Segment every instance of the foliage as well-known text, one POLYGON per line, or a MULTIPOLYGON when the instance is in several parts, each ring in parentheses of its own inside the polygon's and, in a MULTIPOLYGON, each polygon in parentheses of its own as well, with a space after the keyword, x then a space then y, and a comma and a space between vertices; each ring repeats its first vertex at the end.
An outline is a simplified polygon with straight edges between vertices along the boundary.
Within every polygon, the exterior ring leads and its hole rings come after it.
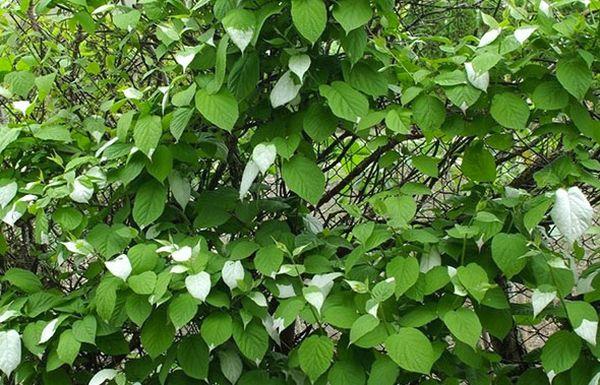
POLYGON ((182 1, 25 0, 2 3, 0 59, 0 217, 3 221, 0 242, 0 381, 11 384, 240 384, 528 384, 599 384, 598 307, 600 296, 597 265, 583 263, 599 255, 580 242, 599 233, 592 214, 600 199, 600 124, 598 120, 598 1, 550 0, 490 2, 357 0, 214 0, 182 1), (522 329, 554 321, 547 343, 527 346, 522 329), (519 287, 529 296, 510 295, 519 287))

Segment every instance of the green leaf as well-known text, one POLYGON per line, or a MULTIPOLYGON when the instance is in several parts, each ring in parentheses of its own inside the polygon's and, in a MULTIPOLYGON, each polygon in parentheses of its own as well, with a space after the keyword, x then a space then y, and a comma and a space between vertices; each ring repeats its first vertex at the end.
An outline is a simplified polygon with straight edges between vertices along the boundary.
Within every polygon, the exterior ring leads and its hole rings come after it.
POLYGON ((484 147, 482 142, 478 142, 471 145, 465 150, 461 166, 463 174, 470 179, 477 182, 493 182, 496 178, 496 165, 494 156, 486 149, 484 147))
POLYGON ((73 335, 79 342, 84 343, 95 344, 95 340, 97 328, 97 322, 95 316, 89 315, 80 320, 75 321, 72 326, 73 335))
POLYGON ((173 161, 172 157, 171 152, 168 147, 162 145, 158 146, 152 157, 151 163, 146 166, 148 173, 156 178, 161 183, 165 180, 171 171, 173 165, 173 161))
POLYGON ((364 370, 359 362, 351 361, 337 361, 328 372, 328 381, 330 385, 364 385, 366 378, 364 370))
POLYGON ((325 29, 327 21, 327 11, 326 6, 323 0, 292 0, 291 5, 291 12, 293 23, 299 33, 313 44, 317 41, 325 29))
POLYGON ((327 99, 329 107, 334 114, 339 117, 355 123, 359 122, 361 118, 367 115, 369 108, 369 104, 367 98, 362 94, 354 89, 345 82, 336 81, 328 85, 323 84, 319 88, 320 94, 327 99))
POLYGON ((426 133, 440 129, 446 118, 446 110, 444 105, 437 97, 426 94, 421 94, 413 103, 413 117, 416 124, 426 133))
POLYGON ((581 339, 571 332, 560 330, 553 334, 542 348, 541 361, 544 368, 547 373, 552 371, 555 375, 567 371, 575 364, 579 357, 582 345, 581 339))
POLYGON ((438 166, 440 159, 423 155, 419 155, 414 157, 411 159, 413 166, 426 175, 436 178, 439 176, 438 166))
POLYGON ((208 377, 210 357, 209 356, 209 349, 199 335, 186 336, 182 341, 178 343, 177 350, 177 359, 181 367, 186 375, 192 378, 199 379, 205 379, 208 377))
POLYGON ((500 233, 495 235, 492 241, 492 258, 496 264, 509 279, 520 272, 525 266, 527 262, 527 259, 521 257, 530 250, 527 245, 527 239, 520 234, 512 234, 500 233))
POLYGON ((113 23, 119 28, 125 30, 134 29, 139 21, 141 14, 139 11, 134 9, 128 12, 115 14, 113 17, 113 23))
POLYGON ((60 207, 55 210, 52 216, 53 220, 57 222, 64 230, 71 231, 78 227, 81 223, 83 219, 83 214, 75 208, 71 207, 60 207))
POLYGON ((340 0, 335 5, 333 11, 333 16, 342 26, 347 33, 364 25, 372 18, 372 11, 369 0, 340 0))
POLYGON ((282 170, 282 176, 285 183, 288 188, 310 203, 316 205, 324 192, 325 186, 325 176, 318 166, 312 161, 300 155, 296 155, 290 160, 283 163, 282 170))
POLYGON ((155 180, 149 180, 140 187, 136 194, 132 213, 134 221, 142 228, 152 223, 160 217, 163 212, 167 195, 166 187, 155 180))
POLYGON ((29 92, 33 87, 35 83, 36 78, 34 74, 29 71, 17 71, 15 72, 10 72, 4 76, 4 82, 10 86, 10 90, 15 94, 24 98, 27 98, 29 92))
POLYGON ((591 70, 586 63, 580 58, 576 57, 574 58, 564 58, 559 60, 556 67, 556 76, 561 85, 572 95, 579 100, 582 100, 587 92, 592 83, 593 75, 591 70))
POLYGON ((475 263, 471 263, 466 266, 460 266, 457 270, 457 275, 460 282, 466 289, 477 301, 481 302, 490 286, 487 274, 482 267, 475 263))
POLYGON ((390 109, 386 115, 385 119, 385 123, 388 129, 396 133, 405 134, 410 134, 410 117, 409 113, 403 111, 403 112, 394 109, 390 109))
POLYGON ((325 373, 330 366, 333 358, 334 348, 333 342, 326 336, 311 335, 310 337, 303 341, 298 350, 298 355, 300 366, 303 372, 307 374, 313 384, 321 375, 325 373))
POLYGON ((270 276, 278 271, 282 263, 284 258, 284 254, 282 250, 275 245, 268 245, 259 249, 254 259, 254 263, 257 270, 261 273, 266 276, 270 276))
POLYGON ((356 341, 379 325, 380 321, 377 318, 370 314, 365 314, 360 317, 354 322, 350 331, 350 345, 356 341))
POLYGON ((127 254, 129 259, 132 266, 132 274, 139 274, 149 270, 153 270, 156 265, 158 261, 158 256, 156 252, 157 246, 153 244, 145 244, 141 243, 135 245, 128 250, 127 254))
POLYGON ((211 95, 205 90, 201 89, 196 93, 195 100, 196 107, 205 119, 218 127, 227 131, 231 131, 239 117, 238 104, 234 96, 227 90, 223 89, 217 93, 211 95))
POLYGON ((312 103, 304 115, 303 124, 304 131, 316 142, 322 142, 329 138, 330 136, 337 128, 338 120, 329 110, 318 103, 312 103))
POLYGON ((377 64, 369 61, 362 61, 353 66, 349 76, 349 84, 354 88, 364 93, 375 97, 379 96, 386 95, 388 91, 388 80, 385 74, 378 71, 377 64))
POLYGON ((393 196, 386 198, 384 202, 385 208, 385 215, 389 218, 388 222, 391 226, 398 227, 403 227, 407 226, 416 214, 417 206, 414 200, 411 196, 401 195, 403 196, 393 196))
POLYGON ((219 350, 218 354, 221 371, 230 383, 235 384, 239 378, 241 374, 243 369, 243 365, 242 361, 239 356, 235 351, 227 349, 229 350, 219 350))
POLYGON ((385 356, 380 356, 372 363, 367 385, 394 385, 398 376, 399 372, 398 366, 390 359, 385 356))
POLYGON ((60 337, 57 348, 57 353, 60 360, 72 366, 73 363, 77 357, 81 346, 81 344, 75 337, 73 331, 69 329, 63 332, 60 337))
POLYGON ((180 138, 192 117, 194 112, 193 108, 179 108, 174 111, 170 124, 169 128, 171 133, 177 142, 180 138))
MULTIPOLYGON (((217 93, 221 88, 225 79, 226 64, 227 55, 227 51, 229 39, 229 35, 226 35, 221 38, 217 47, 217 50, 215 66, 215 75, 207 85, 206 88, 206 92, 211 95, 217 93)), ((246 34, 247 32, 242 31, 238 31, 240 37, 244 36, 244 42, 247 35, 246 34)), ((248 11, 242 10, 238 10, 243 13, 248 11)), ((252 31, 249 31, 251 37, 252 31)), ((253 14, 250 12, 251 16, 253 14)))
POLYGON ((104 278, 97 287, 94 299, 97 313, 103 321, 108 321, 111 317, 116 305, 116 293, 120 279, 113 277, 108 278, 104 278))
POLYGON ((241 101, 250 95, 257 87, 260 73, 259 62, 259 57, 256 52, 247 52, 236 61, 229 72, 227 83, 227 88, 232 91, 236 98, 241 101))
POLYGON ((145 154, 150 158, 151 158, 157 146, 162 135, 162 128, 161 119, 159 116, 151 115, 146 115, 139 118, 134 128, 133 135, 135 145, 145 154))
POLYGON ((12 268, 7 270, 2 278, 2 281, 6 281, 17 288, 28 294, 34 293, 39 291, 43 289, 43 286, 39 278, 35 274, 30 271, 19 268, 12 268))
POLYGON ((162 309, 152 313, 149 319, 144 324, 141 331, 141 339, 142 345, 151 358, 156 358, 165 352, 172 344, 174 340, 175 332, 173 325, 169 322, 165 311, 162 309))
POLYGON ((396 257, 386 265, 386 273, 388 277, 394 277, 395 281, 395 295, 397 299, 401 296, 416 283, 419 277, 419 261, 414 257, 396 257))
POLYGON ((153 293, 156 283, 157 279, 157 275, 152 271, 147 271, 138 275, 130 276, 128 279, 128 283, 133 292, 140 295, 149 295, 153 293))
POLYGON ((0 155, 4 150, 4 149, 18 138, 20 133, 20 129, 10 128, 5 125, 0 125, 0 155))
POLYGON ((221 312, 214 312, 203 319, 200 331, 203 339, 208 345, 210 350, 212 350, 216 347, 226 342, 232 335, 233 328, 232 323, 232 319, 229 314, 221 312))
POLYGON ((481 336, 482 330, 482 326, 478 317, 471 309, 461 308, 454 311, 450 311, 445 314, 443 318, 443 321, 450 331, 458 340, 463 342, 474 348, 475 348, 481 336))
POLYGON ((114 225, 111 227, 102 223, 95 226, 89 233, 87 237, 88 242, 104 257, 107 259, 121 252, 129 243, 130 239, 122 236, 118 231, 119 229, 123 229, 124 225, 114 225))
POLYGON ((547 81, 538 85, 535 89, 532 95, 532 100, 536 108, 547 110, 556 110, 561 109, 567 106, 569 102, 569 94, 561 85, 561 84, 555 81, 547 81))
POLYGON ((38 76, 35 80, 35 84, 38 90, 38 96, 41 100, 45 99, 50 92, 54 83, 56 76, 55 72, 42 76, 38 76))
POLYGON ((255 320, 249 323, 245 328, 238 322, 233 324, 233 338, 241 353, 253 362, 257 364, 261 362, 268 349, 269 343, 269 337, 265 329, 262 324, 255 320))
POLYGON ((125 310, 128 317, 133 322, 138 326, 142 326, 153 310, 146 296, 132 294, 127 298, 125 306, 125 310))
POLYGON ((497 94, 493 97, 490 109, 490 113, 496 122, 505 127, 516 129, 524 129, 527 125, 530 113, 528 104, 519 96, 513 93, 500 93, 502 94, 497 94))
POLYGON ((393 361, 405 370, 416 373, 429 374, 436 359, 436 356, 431 343, 423 333, 416 329, 412 328, 400 328, 397 333, 388 337, 385 342, 385 346, 388 354, 393 361))
POLYGON ((196 314, 198 309, 198 305, 197 301, 188 293, 184 293, 176 297, 169 303, 168 310, 169 319, 170 319, 176 329, 178 330, 190 322, 194 318, 196 314))
POLYGON ((533 228, 537 226, 545 216, 548 210, 553 202, 551 199, 546 199, 541 203, 533 207, 527 211, 523 217, 523 222, 526 229, 531 232, 533 228))

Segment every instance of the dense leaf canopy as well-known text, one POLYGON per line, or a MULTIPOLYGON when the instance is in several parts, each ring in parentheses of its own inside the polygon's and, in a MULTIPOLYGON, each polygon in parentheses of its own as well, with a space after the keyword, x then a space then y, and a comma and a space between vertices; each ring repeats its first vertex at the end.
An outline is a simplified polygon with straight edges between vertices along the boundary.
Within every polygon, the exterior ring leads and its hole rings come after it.
POLYGON ((600 202, 599 41, 600 0, 413 1, 369 0, 123 0, 17 0, 0 2, 0 384, 99 384, 382 385, 404 384, 487 385, 599 385, 600 351, 597 334, 600 293, 597 259, 600 246, 594 212, 600 202))

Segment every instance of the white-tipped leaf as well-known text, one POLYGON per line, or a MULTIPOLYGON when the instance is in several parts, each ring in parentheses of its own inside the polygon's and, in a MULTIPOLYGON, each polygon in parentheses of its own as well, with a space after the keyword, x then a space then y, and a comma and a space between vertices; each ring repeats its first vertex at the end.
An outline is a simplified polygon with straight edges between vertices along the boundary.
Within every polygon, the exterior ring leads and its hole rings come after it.
POLYGON ((245 273, 241 261, 226 261, 223 267, 222 272, 222 276, 223 280, 228 287, 232 290, 238 287, 238 281, 243 280, 245 273))
POLYGON ((239 198, 242 199, 246 196, 252 184, 258 175, 260 171, 259 167, 253 160, 249 160, 245 167, 240 185, 239 198))
POLYGON ((591 321, 587 319, 583 319, 581 323, 578 327, 574 329, 575 333, 581 337, 584 340, 594 346, 596 345, 596 339, 598 327, 598 321, 591 321))
POLYGON ((467 75, 467 79, 472 86, 485 92, 486 92, 489 85, 489 73, 490 72, 486 71, 482 73, 477 73, 473 66, 471 62, 464 63, 464 64, 467 75))
POLYGON ((423 254, 421 258, 420 265, 420 272, 425 273, 434 268, 441 265, 441 258, 440 254, 435 246, 432 246, 428 252, 423 254))
POLYGON ((314 234, 318 234, 322 232, 324 228, 323 224, 319 219, 312 215, 308 214, 306 214, 303 218, 304 225, 308 231, 314 234))
POLYGON ((106 261, 105 264, 110 273, 124 281, 126 281, 132 271, 132 266, 129 259, 126 254, 122 254, 110 261, 106 261))
POLYGON ((13 102, 13 108, 14 108, 20 112, 21 112, 22 115, 27 115, 27 111, 31 105, 31 102, 30 102, 26 100, 21 100, 23 101, 17 101, 13 102))
POLYGON ((0 208, 5 208, 12 200, 16 196, 18 189, 18 184, 14 181, 6 181, 0 185, 0 208))
POLYGON ((555 195, 556 199, 551 212, 551 218, 560 232, 570 244, 577 240, 582 236, 592 223, 593 209, 585 196, 578 187, 572 187, 567 190, 561 188, 556 191, 555 195))
POLYGON ((289 61, 288 66, 291 71, 298 76, 298 78, 302 80, 304 75, 309 68, 311 64, 311 60, 309 56, 305 54, 301 54, 299 55, 295 55, 290 57, 289 61))
POLYGON ((89 385, 100 385, 107 381, 109 381, 115 378, 117 374, 117 371, 113 369, 102 369, 93 376, 90 380, 89 385))
POLYGON ((204 302, 210 292, 211 286, 211 279, 209 274, 205 272, 200 272, 200 273, 186 277, 185 282, 186 288, 192 297, 193 297, 204 302))
POLYGON ((194 59, 199 50, 197 47, 186 47, 174 55, 175 60, 178 64, 182 66, 183 73, 187 68, 191 63, 194 59))
POLYGON ((69 196, 73 201, 80 203, 87 203, 92 196, 94 191, 93 184, 86 179, 88 178, 81 176, 75 179, 73 183, 72 189, 69 196))
POLYGON ((494 42, 500 34, 501 32, 501 28, 493 28, 489 30, 481 37, 478 47, 480 48, 488 45, 494 42))
POLYGON ((537 27, 538 26, 522 26, 524 27, 520 27, 514 31, 514 36, 517 41, 521 44, 522 44, 536 31, 537 27))
POLYGON ((274 144, 269 144, 261 143, 256 146, 253 150, 252 156, 252 160, 256 165, 262 173, 265 173, 274 162, 277 154, 276 147, 274 144))
POLYGON ((179 262, 184 262, 190 260, 192 255, 192 248, 188 246, 184 246, 176 250, 171 254, 171 258, 176 261, 179 262))
POLYGON ((300 83, 296 83, 296 81, 292 75, 291 71, 286 71, 277 82, 272 90, 270 94, 270 99, 273 109, 284 105, 290 102, 297 96, 300 89, 302 85, 300 83))
POLYGON ((552 301, 557 298, 557 291, 542 291, 536 288, 533 293, 531 298, 533 310, 533 314, 534 318, 538 316, 552 301))
POLYGON ((0 370, 8 377, 10 377, 11 373, 18 367, 21 361, 21 341, 19 333, 14 330, 9 330, 0 332, 0 370))
POLYGON ((222 21, 224 27, 227 33, 236 46, 243 52, 251 42, 255 31, 256 19, 254 13, 248 10, 240 8, 236 8, 228 12, 222 21))
POLYGON ((43 328, 38 344, 42 344, 45 343, 51 339, 54 335, 59 325, 59 318, 56 318, 52 320, 43 328))

